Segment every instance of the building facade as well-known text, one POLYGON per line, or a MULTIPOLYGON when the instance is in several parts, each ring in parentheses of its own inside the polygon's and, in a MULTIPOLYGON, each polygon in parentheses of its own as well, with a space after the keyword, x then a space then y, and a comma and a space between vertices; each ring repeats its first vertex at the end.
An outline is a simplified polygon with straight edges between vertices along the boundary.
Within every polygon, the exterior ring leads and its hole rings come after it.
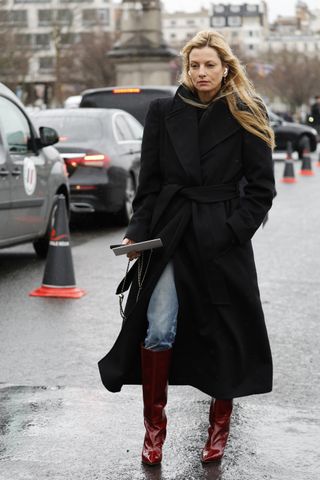
POLYGON ((300 0, 296 2, 295 15, 291 16, 279 16, 270 26, 269 34, 267 35, 262 47, 262 52, 276 53, 283 50, 306 54, 311 56, 320 57, 320 0, 319 7, 311 11, 306 3, 300 0))
POLYGON ((162 22, 163 34, 165 42, 171 47, 180 50, 184 44, 196 34, 199 30, 206 30, 210 28, 210 19, 209 10, 203 8, 199 11, 190 13, 178 11, 173 13, 163 13, 162 22))
POLYGON ((25 62, 29 65, 23 76, 23 83, 46 88, 55 82, 56 76, 57 61, 61 50, 69 48, 76 43, 80 42, 84 35, 90 36, 95 31, 114 33, 115 4, 110 0, 0 0, 0 40, 3 45, 8 45, 8 39, 14 43, 15 49, 25 53, 25 62))
POLYGON ((212 4, 210 18, 210 27, 215 30, 220 31, 224 36, 235 52, 251 56, 255 56, 259 54, 262 45, 268 33, 269 28, 267 6, 265 0, 255 4, 248 3, 238 4, 225 3, 212 4))
POLYGON ((225 3, 212 4, 209 9, 204 9, 194 12, 183 12, 165 13, 163 16, 163 25, 164 37, 168 44, 176 48, 180 48, 200 30, 212 29, 222 33, 235 51, 240 51, 245 54, 254 56, 259 52, 262 44, 268 32, 268 27, 267 6, 265 1, 254 4, 245 3, 241 4, 225 3))

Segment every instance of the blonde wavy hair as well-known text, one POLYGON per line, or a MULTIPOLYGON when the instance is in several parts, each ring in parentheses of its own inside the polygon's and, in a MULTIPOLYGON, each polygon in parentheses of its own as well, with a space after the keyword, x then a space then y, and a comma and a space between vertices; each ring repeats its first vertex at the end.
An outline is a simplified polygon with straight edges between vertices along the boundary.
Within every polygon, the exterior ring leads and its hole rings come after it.
POLYGON ((257 94, 253 85, 248 78, 244 68, 240 63, 239 59, 234 55, 230 47, 223 36, 219 33, 215 31, 200 31, 185 45, 181 52, 183 63, 183 67, 180 82, 189 89, 194 92, 195 90, 188 73, 190 67, 189 62, 189 55, 193 48, 202 48, 208 46, 215 49, 223 65, 228 67, 228 74, 223 80, 219 94, 217 98, 225 97, 232 115, 246 130, 262 139, 273 149, 275 145, 273 128, 270 127, 266 108, 263 101, 257 94))

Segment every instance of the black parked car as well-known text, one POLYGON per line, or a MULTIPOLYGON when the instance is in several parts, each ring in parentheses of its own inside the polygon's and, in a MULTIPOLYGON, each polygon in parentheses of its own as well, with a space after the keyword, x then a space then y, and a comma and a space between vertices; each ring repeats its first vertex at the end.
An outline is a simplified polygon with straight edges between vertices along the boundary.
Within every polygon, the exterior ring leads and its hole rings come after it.
POLYGON ((26 242, 33 242, 34 248, 39 257, 45 257, 48 250, 50 234, 54 220, 58 199, 58 195, 63 194, 66 199, 67 207, 69 202, 69 195, 68 180, 64 163, 58 152, 52 145, 58 141, 57 132, 47 126, 45 121, 38 134, 24 107, 15 94, 0 82, 0 248, 7 247, 26 242))
MULTIPOLYGON (((177 87, 171 86, 150 87, 139 86, 137 87, 112 87, 87 90, 83 92, 80 107, 101 108, 121 108, 129 112, 133 115, 144 125, 145 118, 148 107, 151 101, 156 98, 173 96, 175 94, 177 87)), ((317 131, 309 126, 286 121, 269 110, 270 121, 275 133, 276 143, 276 150, 286 150, 288 141, 292 142, 292 149, 298 153, 301 159, 307 141, 309 141, 310 150, 315 152, 317 145, 317 131)))
POLYGON ((132 201, 136 190, 140 165, 141 143, 143 127, 133 116, 124 111, 116 109, 52 109, 33 114, 33 120, 39 127, 44 124, 56 129, 59 135, 59 142, 56 146, 65 161, 68 170, 71 195, 70 204, 72 212, 104 212, 114 214, 118 224, 124 225, 128 223, 132 212, 132 201))
POLYGON ((317 131, 313 128, 306 125, 286 121, 282 118, 269 110, 268 112, 271 125, 274 129, 276 142, 276 150, 286 150, 289 140, 292 144, 292 150, 298 152, 299 158, 302 158, 304 149, 309 143, 310 151, 312 152, 316 150, 317 146, 317 131))

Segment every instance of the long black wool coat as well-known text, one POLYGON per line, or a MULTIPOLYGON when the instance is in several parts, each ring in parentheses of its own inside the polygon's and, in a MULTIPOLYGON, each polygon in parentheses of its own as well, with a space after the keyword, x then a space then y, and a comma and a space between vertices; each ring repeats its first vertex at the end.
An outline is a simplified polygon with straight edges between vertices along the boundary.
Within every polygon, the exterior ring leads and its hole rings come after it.
MULTIPOLYGON (((160 236, 165 247, 153 251, 138 300, 137 261, 130 270, 125 285, 120 284, 118 291, 131 285, 126 306, 126 320, 112 349, 98 364, 103 385, 112 392, 120 391, 123 384, 141 384, 140 345, 145 338, 147 326, 146 312, 151 293, 166 264, 172 259, 179 304, 178 323, 169 383, 179 385, 191 385, 216 398, 230 398, 268 392, 272 389, 272 358, 260 298, 251 240, 271 206, 274 193, 274 182, 271 150, 264 141, 244 129, 231 114, 225 101, 220 99, 210 105, 198 120, 198 108, 186 103, 177 95, 173 98, 155 100, 150 106, 146 122, 142 147, 140 182, 134 204, 134 214, 125 235, 136 242, 160 236), (240 197, 238 184, 244 176, 246 185, 240 197)), ((148 262, 148 253, 143 253, 144 265, 148 262)))

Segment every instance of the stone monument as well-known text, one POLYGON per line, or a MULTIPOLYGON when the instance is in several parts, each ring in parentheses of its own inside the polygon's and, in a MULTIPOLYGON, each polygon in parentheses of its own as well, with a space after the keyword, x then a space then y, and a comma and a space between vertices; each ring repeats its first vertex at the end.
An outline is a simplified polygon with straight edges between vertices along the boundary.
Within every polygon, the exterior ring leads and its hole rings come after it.
POLYGON ((128 85, 169 85, 172 83, 170 62, 177 56, 177 52, 169 48, 165 43, 162 36, 161 13, 161 9, 160 0, 122 0, 122 12, 120 24, 120 36, 119 40, 109 54, 115 63, 116 73, 116 84, 121 86, 128 85))

